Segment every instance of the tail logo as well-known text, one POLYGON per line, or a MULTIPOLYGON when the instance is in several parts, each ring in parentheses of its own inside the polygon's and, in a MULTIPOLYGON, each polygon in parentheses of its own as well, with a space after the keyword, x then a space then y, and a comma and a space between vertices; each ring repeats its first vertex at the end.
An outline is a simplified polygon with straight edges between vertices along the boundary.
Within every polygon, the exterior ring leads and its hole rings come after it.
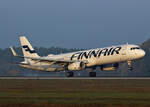
POLYGON ((25 46, 21 46, 25 49, 25 51, 32 53, 36 53, 36 51, 35 50, 31 50, 28 46, 29 45, 23 45, 25 46))

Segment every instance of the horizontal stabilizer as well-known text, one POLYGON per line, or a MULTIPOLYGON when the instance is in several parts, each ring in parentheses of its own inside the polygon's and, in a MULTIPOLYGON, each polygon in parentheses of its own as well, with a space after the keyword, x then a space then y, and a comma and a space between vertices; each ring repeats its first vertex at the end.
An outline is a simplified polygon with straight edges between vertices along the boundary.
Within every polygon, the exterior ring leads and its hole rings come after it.
POLYGON ((19 56, 17 54, 13 48, 14 47, 10 47, 11 51, 12 52, 14 56, 19 56))

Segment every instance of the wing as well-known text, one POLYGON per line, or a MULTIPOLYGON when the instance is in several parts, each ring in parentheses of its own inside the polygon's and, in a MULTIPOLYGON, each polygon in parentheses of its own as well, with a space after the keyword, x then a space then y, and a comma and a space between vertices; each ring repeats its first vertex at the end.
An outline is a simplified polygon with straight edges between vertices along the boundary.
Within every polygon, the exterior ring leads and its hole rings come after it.
POLYGON ((38 63, 39 62, 43 62, 53 64, 57 64, 66 65, 70 63, 79 62, 89 63, 87 62, 89 61, 83 60, 85 61, 81 60, 83 61, 79 60, 75 61, 76 60, 66 60, 63 58, 59 59, 55 59, 46 57, 27 57, 18 55, 12 47, 10 47, 11 50, 14 56, 24 58, 30 59, 38 63))

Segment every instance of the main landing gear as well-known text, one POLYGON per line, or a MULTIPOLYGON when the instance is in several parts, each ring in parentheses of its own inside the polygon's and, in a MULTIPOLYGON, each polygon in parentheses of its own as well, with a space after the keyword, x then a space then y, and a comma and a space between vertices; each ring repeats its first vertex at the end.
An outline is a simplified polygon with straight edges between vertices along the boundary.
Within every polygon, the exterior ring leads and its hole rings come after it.
POLYGON ((132 61, 127 61, 128 66, 128 70, 132 71, 133 70, 132 63, 131 65, 132 61))
POLYGON ((96 72, 89 72, 89 77, 96 77, 96 72))
POLYGON ((66 73, 66 77, 73 77, 74 75, 75 74, 71 71, 67 72, 66 73))
MULTIPOLYGON (((70 71, 68 72, 66 72, 66 77, 74 77, 74 72, 70 71)), ((96 77, 96 72, 89 72, 89 77, 96 77)))

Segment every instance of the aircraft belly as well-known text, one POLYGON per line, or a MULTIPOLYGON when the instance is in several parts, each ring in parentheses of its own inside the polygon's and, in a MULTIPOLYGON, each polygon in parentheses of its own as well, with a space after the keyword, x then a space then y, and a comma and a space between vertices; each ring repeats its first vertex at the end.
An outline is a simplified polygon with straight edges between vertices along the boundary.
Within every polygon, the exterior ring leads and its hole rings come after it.
POLYGON ((115 55, 113 56, 112 56, 104 58, 102 62, 105 64, 110 63, 123 62, 126 60, 125 57, 124 57, 121 55, 115 55))

